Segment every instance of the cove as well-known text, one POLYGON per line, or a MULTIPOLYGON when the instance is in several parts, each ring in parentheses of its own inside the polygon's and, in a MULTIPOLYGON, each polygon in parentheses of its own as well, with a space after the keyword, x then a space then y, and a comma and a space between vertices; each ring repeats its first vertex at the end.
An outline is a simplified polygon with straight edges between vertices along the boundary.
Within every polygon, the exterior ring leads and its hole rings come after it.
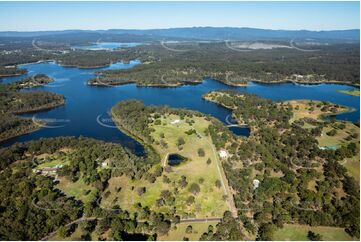
POLYGON ((233 127, 229 127, 229 130, 233 132, 235 135, 240 136, 244 136, 248 137, 250 134, 250 129, 248 127, 232 126, 233 127))
POLYGON ((131 68, 140 63, 139 61, 131 61, 127 63, 115 63, 106 68, 88 69, 81 69, 73 67, 64 67, 54 62, 48 62, 19 65, 29 71, 26 75, 0 79, 1 83, 7 83, 37 74, 46 74, 56 81, 44 86, 21 91, 42 90, 65 95, 65 105, 51 110, 28 114, 21 116, 32 118, 49 120, 54 122, 54 128, 42 128, 37 131, 17 137, 2 143, 1 146, 8 146, 17 142, 22 142, 45 137, 70 136, 84 136, 121 144, 132 150, 137 154, 143 154, 144 150, 141 144, 118 130, 115 126, 108 114, 112 106, 120 101, 128 99, 140 99, 147 105, 166 105, 177 108, 185 108, 202 112, 213 116, 226 124, 226 119, 230 111, 220 106, 202 99, 202 95, 210 91, 222 89, 232 89, 255 94, 262 97, 274 100, 311 99, 330 102, 351 107, 356 111, 337 115, 337 120, 359 121, 359 97, 351 96, 337 92, 337 90, 351 90, 355 87, 333 84, 309 85, 296 85, 292 83, 274 84, 267 84, 251 83, 246 87, 230 87, 214 80, 206 80, 200 85, 187 85, 175 88, 138 87, 134 84, 110 87, 87 86, 86 81, 95 77, 94 72, 105 69, 122 69, 131 68))

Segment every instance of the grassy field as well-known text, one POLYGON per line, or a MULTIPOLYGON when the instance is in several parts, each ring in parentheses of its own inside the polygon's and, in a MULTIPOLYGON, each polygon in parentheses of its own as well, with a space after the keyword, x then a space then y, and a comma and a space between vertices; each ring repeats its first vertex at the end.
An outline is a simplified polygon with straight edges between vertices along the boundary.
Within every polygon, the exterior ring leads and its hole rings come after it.
POLYGON ((45 153, 40 155, 36 156, 36 159, 38 164, 36 168, 39 169, 49 168, 53 168, 58 165, 64 165, 69 164, 69 160, 67 154, 69 154, 73 151, 72 149, 64 148, 63 148, 52 154, 45 153))
POLYGON ((185 237, 189 239, 190 241, 194 241, 199 240, 202 234, 208 231, 208 226, 211 225, 213 226, 213 230, 215 233, 216 229, 216 226, 217 222, 198 222, 196 223, 187 223, 177 224, 176 228, 173 228, 169 231, 168 235, 161 236, 157 238, 157 240, 166 241, 182 241, 185 237), (188 225, 192 225, 192 233, 186 233, 186 229, 188 225))
POLYGON ((338 147, 344 145, 346 145, 351 142, 357 142, 358 144, 359 136, 359 127, 358 127, 352 123, 348 122, 334 122, 336 123, 331 123, 322 129, 322 133, 320 137, 317 137, 318 142, 320 147, 321 146, 338 147), (326 134, 330 131, 332 130, 335 129, 337 133, 333 136, 326 134), (346 140, 346 138, 353 134, 357 134, 357 138, 351 138, 350 140, 346 140), (336 127, 340 124, 344 124, 346 128, 342 129, 336 127))
POLYGON ((277 230, 274 235, 273 240, 286 241, 305 241, 309 240, 307 237, 308 231, 312 231, 316 233, 321 234, 322 240, 337 241, 343 241, 356 240, 356 238, 352 238, 345 232, 343 228, 331 227, 321 226, 313 227, 306 225, 284 225, 284 228, 277 230))
POLYGON ((155 141, 152 145, 161 156, 161 162, 152 168, 154 170, 158 166, 164 166, 167 162, 167 154, 177 153, 187 158, 187 161, 177 166, 172 166, 172 172, 163 171, 162 176, 158 177, 153 184, 143 178, 139 180, 135 179, 131 180, 125 176, 110 178, 108 190, 104 192, 108 195, 103 197, 101 206, 106 207, 111 207, 116 204, 123 208, 134 211, 136 203, 141 203, 143 207, 147 206, 153 210, 161 212, 168 212, 175 207, 177 213, 181 218, 192 217, 202 218, 209 217, 221 217, 226 210, 228 210, 227 202, 223 199, 224 189, 215 185, 216 181, 221 179, 217 166, 216 159, 218 155, 213 152, 211 145, 211 137, 205 136, 204 132, 211 122, 202 117, 192 117, 193 122, 192 126, 185 120, 190 119, 186 117, 183 121, 177 115, 167 115, 166 117, 161 116, 159 125, 151 124, 155 131, 151 134, 155 141), (168 190, 175 198, 174 204, 170 205, 157 206, 156 201, 164 190, 168 190), (193 194, 188 189, 192 183, 197 183, 200 188, 200 192, 195 197, 194 203, 189 205, 186 202, 187 198, 193 194), (178 184, 182 176, 185 176, 188 184, 184 189, 178 184), (183 138, 185 142, 181 150, 177 147, 178 138, 183 138), (184 132, 194 128, 201 136, 194 134, 189 135, 184 132), (137 189, 141 187, 145 187, 145 193, 139 195, 137 189), (198 156, 198 151, 201 147, 204 151, 204 157, 198 156), (167 143, 167 147, 164 147, 159 143, 162 139, 167 143), (170 179, 168 183, 164 181, 164 175, 170 179), (211 158, 211 163, 207 164, 207 158, 211 158), (178 119, 180 123, 171 123, 178 119))
POLYGON ((327 115, 339 113, 348 111, 348 109, 349 108, 340 106, 338 107, 335 105, 330 103, 326 104, 327 108, 323 110, 320 110, 326 106, 321 102, 320 101, 308 100, 293 100, 286 103, 289 103, 293 108, 293 112, 294 114, 290 121, 291 123, 294 121, 305 118, 311 118, 316 120, 320 118, 321 118, 322 115, 327 115))
POLYGON ((337 90, 337 92, 338 92, 354 96, 360 96, 360 91, 359 89, 356 89, 352 90, 337 90))
POLYGON ((346 167, 349 173, 359 182, 360 180, 360 156, 359 154, 355 156, 350 158, 347 158, 340 162, 342 164, 346 167))
POLYGON ((93 191, 94 193, 96 189, 86 184, 80 179, 76 182, 72 182, 67 179, 68 178, 62 177, 58 177, 59 183, 55 186, 59 189, 63 191, 69 196, 73 196, 78 200, 80 200, 84 202, 88 202, 93 196, 93 191))

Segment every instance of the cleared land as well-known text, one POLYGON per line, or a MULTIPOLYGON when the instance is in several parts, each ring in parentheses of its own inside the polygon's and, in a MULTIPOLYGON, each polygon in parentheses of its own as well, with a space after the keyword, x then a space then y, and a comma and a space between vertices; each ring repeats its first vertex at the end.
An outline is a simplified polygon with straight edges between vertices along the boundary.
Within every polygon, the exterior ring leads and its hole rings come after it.
POLYGON ((360 154, 359 154, 355 156, 350 158, 347 158, 340 162, 340 163, 346 167, 348 171, 356 180, 358 183, 360 180, 360 154))
POLYGON ((162 212, 170 212, 174 207, 181 218, 186 218, 190 217, 194 218, 221 217, 225 211, 229 209, 227 201, 224 197, 225 191, 221 185, 216 186, 216 180, 220 182, 222 178, 218 169, 216 160, 218 154, 214 153, 211 140, 204 132, 211 123, 203 117, 187 117, 182 120, 179 116, 171 114, 159 117, 150 125, 154 130, 151 135, 154 140, 153 146, 160 155, 161 159, 161 163, 154 166, 150 171, 155 171, 160 166, 164 166, 164 170, 161 176, 157 178, 153 184, 144 178, 132 180, 124 176, 110 179, 108 188, 102 200, 101 206, 106 207, 111 207, 116 204, 125 209, 132 211, 136 209, 135 205, 140 202, 143 207, 147 206, 152 210, 162 212), (167 163, 167 155, 175 153, 188 159, 177 166, 168 167, 167 163), (198 184, 200 191, 194 194, 190 190, 191 184, 198 184), (182 176, 186 177, 187 184, 183 187, 179 184, 182 176), (158 200, 162 197, 166 199, 165 204, 160 205, 158 200), (204 157, 198 154, 199 149, 203 149, 204 157), (196 131, 191 134, 184 133, 193 129, 196 131), (178 145, 180 139, 184 139, 184 144, 178 145), (192 200, 192 195, 195 201, 186 203, 187 201, 192 200), (211 160, 210 164, 206 164, 208 159, 211 160), (139 192, 142 187, 144 192, 139 192))
POLYGON ((74 182, 71 181, 64 177, 58 177, 59 183, 55 187, 63 191, 66 195, 75 197, 78 200, 80 200, 85 203, 85 202, 89 202, 93 197, 94 199, 94 193, 96 190, 95 188, 86 184, 83 180, 79 179, 78 181, 74 182))
POLYGON ((289 104, 292 106, 294 115, 290 121, 291 122, 305 118, 309 118, 317 120, 318 119, 325 115, 331 115, 349 111, 350 110, 346 107, 329 103, 319 101, 309 100, 292 100, 292 101, 285 102, 289 104))
POLYGON ((322 240, 337 241, 344 241, 357 240, 351 237, 345 232, 343 228, 330 227, 322 226, 313 227, 306 225, 294 225, 286 224, 283 228, 276 231, 273 237, 273 240, 290 241, 305 241, 309 240, 307 237, 308 231, 312 231, 316 233, 321 234, 322 240))

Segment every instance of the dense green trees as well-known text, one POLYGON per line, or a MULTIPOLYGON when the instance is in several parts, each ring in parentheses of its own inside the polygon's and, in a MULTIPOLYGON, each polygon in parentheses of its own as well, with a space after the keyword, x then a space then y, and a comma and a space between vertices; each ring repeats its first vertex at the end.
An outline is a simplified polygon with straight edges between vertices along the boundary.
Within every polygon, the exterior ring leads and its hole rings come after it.
POLYGON ((229 240, 232 241, 236 241, 243 240, 244 236, 242 232, 239 223, 235 220, 237 219, 233 218, 231 212, 227 211, 228 212, 225 212, 222 219, 220 223, 218 223, 216 227, 217 227, 216 232, 214 233, 212 228, 209 228, 207 233, 204 233, 200 238, 200 240, 212 240, 225 241, 229 240))
POLYGON ((196 183, 192 183, 189 188, 189 191, 195 195, 197 195, 200 191, 200 186, 196 183))
POLYGON ((308 231, 308 232, 307 236, 309 240, 314 241, 320 241, 322 240, 322 236, 321 235, 311 231, 308 231))
POLYGON ((39 240, 59 227, 77 218, 81 215, 82 208, 82 204, 71 198, 67 198, 58 190, 54 189, 54 182, 49 178, 33 174, 31 167, 32 163, 28 162, 17 163, 2 169, 0 176, 0 184, 2 188, 0 192, 0 238, 3 240, 39 240))
POLYGON ((2 77, 18 75, 26 74, 27 71, 23 69, 20 69, 15 66, 11 67, 6 67, 0 66, 0 77, 2 77))
MULTIPOLYGON (((358 68, 359 64, 359 47, 355 45, 332 45, 317 52, 304 52, 285 49, 260 50, 248 52, 231 51, 224 43, 206 43, 186 46, 187 49, 191 47, 191 51, 181 52, 170 52, 158 45, 139 46, 122 52, 126 58, 132 56, 141 60, 145 63, 128 70, 109 70, 99 73, 101 83, 96 79, 89 80, 89 84, 100 85, 104 83, 111 85, 133 83, 149 86, 176 86, 191 83, 198 83, 204 78, 210 78, 218 80, 229 85, 241 85, 249 81, 274 82, 284 81, 315 82, 339 81, 357 84, 359 80, 358 68)), ((179 44, 179 48, 185 47, 179 44)))

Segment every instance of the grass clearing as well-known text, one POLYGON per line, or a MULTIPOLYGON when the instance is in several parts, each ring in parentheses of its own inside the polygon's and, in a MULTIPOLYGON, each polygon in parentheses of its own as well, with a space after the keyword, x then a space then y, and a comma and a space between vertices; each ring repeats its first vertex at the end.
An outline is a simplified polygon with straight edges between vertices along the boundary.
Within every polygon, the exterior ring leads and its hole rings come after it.
POLYGON ((357 182, 360 182, 360 155, 358 154, 355 156, 350 158, 346 158, 342 161, 340 163, 344 165, 347 169, 350 174, 351 175, 355 178, 357 182))
POLYGON ((161 236, 157 238, 157 240, 166 241, 182 241, 184 237, 188 238, 191 241, 198 241, 202 234, 208 231, 208 226, 211 225, 213 226, 213 231, 216 231, 216 226, 217 222, 198 222, 196 223, 185 223, 177 224, 176 228, 172 228, 169 232, 168 235, 161 236), (192 233, 186 233, 186 229, 189 225, 193 226, 192 227, 192 233))
POLYGON ((348 122, 335 122, 329 124, 325 127, 322 129, 322 133, 321 136, 317 137, 318 142, 321 147, 325 146, 328 147, 339 147, 343 145, 346 145, 351 142, 359 142, 359 127, 358 127, 352 123, 348 122), (327 134, 332 130, 336 130, 336 134, 332 136, 332 135, 327 134), (343 123, 346 127, 342 129, 338 128, 338 125, 342 125, 343 123), (355 135, 355 137, 351 137, 351 135, 355 135))
POLYGON ((291 123, 295 121, 300 119, 307 118, 316 119, 314 120, 320 119, 322 115, 328 115, 340 113, 349 111, 347 107, 345 107, 329 103, 324 103, 320 101, 308 100, 292 100, 287 102, 285 102, 291 105, 293 109, 293 114, 294 114, 290 121, 291 123))
POLYGON ((141 203, 143 207, 147 206, 152 210, 160 212, 170 212, 175 206, 176 212, 182 218, 194 217, 198 218, 213 217, 222 217, 223 213, 228 210, 227 201, 223 200, 224 191, 222 187, 216 187, 216 181, 221 179, 217 169, 217 165, 214 154, 211 146, 212 142, 210 136, 205 136, 204 132, 210 123, 203 117, 186 117, 182 120, 179 116, 172 114, 158 118, 158 125, 153 123, 151 126, 155 131, 151 134, 155 141, 152 145, 161 156, 161 164, 154 165, 153 170, 157 166, 163 166, 168 154, 176 153, 187 158, 187 161, 176 166, 171 166, 172 172, 163 171, 162 176, 158 177, 153 184, 143 178, 139 180, 132 180, 124 176, 120 177, 111 178, 109 182, 109 186, 102 200, 102 206, 107 207, 111 207, 116 204, 125 209, 131 211, 135 211, 135 204, 141 203), (157 201, 164 190, 170 191, 175 199, 173 203, 161 206, 157 206, 157 201), (187 205, 186 201, 189 196, 193 195, 189 190, 191 183, 197 183, 200 188, 200 192, 195 197, 194 203, 187 205), (188 184, 184 189, 178 184, 182 176, 186 177, 188 184), (185 142, 180 151, 177 144, 179 138, 183 138, 185 142), (193 133, 189 135, 184 132, 194 129, 202 136, 193 133), (138 194, 138 188, 145 187, 145 193, 141 195, 138 194), (203 149, 205 154, 202 158, 198 154, 198 149, 203 149), (169 184, 162 180, 164 175, 169 178, 169 184), (161 145, 161 140, 167 143, 166 147, 161 145), (207 164, 207 158, 211 158, 211 163, 207 164), (195 121, 190 125, 191 120, 195 121))
POLYGON ((95 188, 88 185, 84 183, 85 182, 81 179, 77 180, 79 181, 73 182, 69 181, 67 178, 63 177, 58 177, 59 183, 55 186, 69 196, 73 196, 74 197, 78 200, 80 200, 84 202, 89 202, 91 198, 92 199, 94 194, 93 194, 96 190, 95 188))
POLYGON ((296 225, 286 224, 283 228, 276 231, 273 237, 273 240, 286 241, 309 241, 308 236, 307 238, 308 231, 312 231, 316 233, 321 234, 322 240, 331 241, 345 241, 356 240, 356 238, 353 238, 346 233, 343 228, 333 227, 319 226, 313 227, 306 225, 296 225))
POLYGON ((60 151, 61 152, 56 152, 53 154, 47 154, 47 153, 36 156, 36 159, 38 164, 37 169, 52 168, 56 167, 58 165, 65 165, 69 163, 69 160, 66 154, 65 156, 64 153, 67 154, 71 152, 73 150, 69 150, 63 149, 58 151, 60 151))

